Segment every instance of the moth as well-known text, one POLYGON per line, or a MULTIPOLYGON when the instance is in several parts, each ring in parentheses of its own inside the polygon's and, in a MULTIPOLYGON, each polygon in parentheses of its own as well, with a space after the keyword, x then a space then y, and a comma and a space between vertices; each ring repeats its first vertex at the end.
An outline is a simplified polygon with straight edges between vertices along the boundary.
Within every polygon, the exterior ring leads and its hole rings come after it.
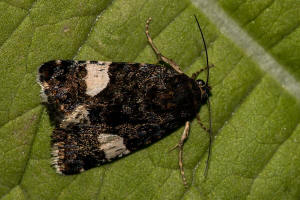
MULTIPOLYGON (((209 78, 209 68, 206 44, 198 21, 195 15, 196 21, 203 39, 207 61, 206 69, 201 70, 189 77, 183 73, 177 64, 160 53, 154 44, 149 34, 149 25, 151 18, 147 19, 145 30, 147 39, 159 60, 158 64, 91 61, 57 60, 47 62, 41 65, 38 71, 38 82, 42 88, 41 95, 48 109, 49 114, 55 126, 51 137, 52 155, 52 163, 57 173, 66 174, 76 174, 122 157, 154 143, 185 124, 185 129, 179 142, 176 146, 179 150, 179 165, 183 181, 186 186, 182 161, 183 144, 188 135, 191 120, 195 118, 201 106, 207 102, 209 103, 210 88, 208 84, 209 78), (207 81, 195 79, 202 70, 207 70, 207 81)), ((212 140, 211 121, 207 130, 210 134, 210 145, 212 140)), ((209 156, 211 150, 209 146, 209 156)))

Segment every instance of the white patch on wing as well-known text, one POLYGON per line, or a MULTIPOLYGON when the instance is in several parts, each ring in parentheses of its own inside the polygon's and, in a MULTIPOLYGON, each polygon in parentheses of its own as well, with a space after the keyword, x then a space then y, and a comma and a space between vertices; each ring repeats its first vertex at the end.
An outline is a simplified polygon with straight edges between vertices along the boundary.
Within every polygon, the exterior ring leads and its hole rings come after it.
POLYGON ((57 60, 55 61, 56 65, 59 65, 63 62, 61 60, 57 60))
POLYGON ((37 78, 37 82, 40 86, 41 88, 40 95, 42 99, 42 102, 48 102, 48 97, 45 93, 45 89, 48 89, 49 87, 48 83, 46 82, 41 82, 40 79, 40 74, 38 74, 37 78))
POLYGON ((88 64, 86 65, 87 73, 85 80, 87 87, 87 89, 86 94, 90 96, 94 96, 96 95, 104 89, 105 89, 108 83, 109 83, 109 79, 108 70, 111 63, 112 62, 98 62, 98 64, 88 64))
POLYGON ((60 162, 60 159, 63 159, 64 155, 59 155, 60 151, 59 153, 59 146, 62 144, 58 143, 54 143, 56 144, 53 144, 52 150, 51 155, 52 153, 52 164, 54 168, 55 168, 57 173, 62 174, 63 169, 64 171, 63 167, 60 162))
POLYGON ((85 105, 78 105, 73 111, 73 112, 65 116, 60 125, 61 128, 65 128, 69 123, 83 123, 85 119, 88 124, 89 122, 88 113, 89 115, 89 113, 85 105))
POLYGON ((42 88, 40 92, 40 96, 42 100, 42 102, 48 102, 48 96, 46 95, 43 87, 40 88, 42 88))
POLYGON ((100 149, 104 151, 105 155, 105 159, 110 160, 117 157, 121 157, 122 156, 130 153, 130 152, 126 147, 124 144, 123 138, 119 136, 110 134, 101 134, 98 136, 98 140, 100 144, 100 149))

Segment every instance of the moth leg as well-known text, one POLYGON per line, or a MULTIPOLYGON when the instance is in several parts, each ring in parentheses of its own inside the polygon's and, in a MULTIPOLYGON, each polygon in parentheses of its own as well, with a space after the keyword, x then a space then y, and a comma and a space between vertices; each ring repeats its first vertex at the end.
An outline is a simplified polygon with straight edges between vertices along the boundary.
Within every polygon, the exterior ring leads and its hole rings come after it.
POLYGON ((209 129, 202 123, 199 115, 196 116, 198 124, 200 125, 202 129, 208 133, 209 133, 209 129))
POLYGON ((203 73, 201 72, 208 70, 206 69, 216 67, 212 64, 210 65, 208 66, 210 67, 206 67, 199 70, 193 73, 191 77, 192 79, 196 79, 200 73, 203 73))
POLYGON ((169 59, 161 54, 154 44, 152 39, 149 33, 149 25, 152 19, 153 18, 149 17, 146 23, 145 29, 145 33, 149 43, 151 47, 155 53, 159 61, 162 61, 168 64, 175 70, 179 73, 183 73, 180 68, 173 60, 169 59))
POLYGON ((185 127, 183 133, 179 142, 176 146, 171 149, 171 150, 175 150, 173 149, 178 148, 179 150, 178 158, 178 162, 180 169, 180 171, 183 183, 186 188, 187 186, 187 182, 185 176, 183 165, 183 148, 185 140, 188 138, 190 126, 190 122, 188 120, 185 124, 185 127))

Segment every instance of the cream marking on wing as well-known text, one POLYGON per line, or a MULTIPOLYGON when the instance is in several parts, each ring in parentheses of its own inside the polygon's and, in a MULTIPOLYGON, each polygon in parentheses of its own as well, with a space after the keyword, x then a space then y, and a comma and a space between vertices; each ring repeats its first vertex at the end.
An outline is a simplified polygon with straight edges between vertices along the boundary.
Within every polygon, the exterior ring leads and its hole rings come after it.
POLYGON ((52 150, 51 155, 52 153, 52 164, 54 167, 56 171, 56 173, 61 174, 62 174, 63 167, 61 165, 60 167, 59 161, 60 157, 59 159, 59 143, 54 143, 56 144, 53 144, 52 150))
POLYGON ((121 157, 122 156, 130 153, 130 152, 126 147, 124 144, 123 138, 119 136, 110 134, 101 134, 98 136, 98 140, 100 144, 100 149, 104 151, 105 155, 105 159, 110 160, 117 157, 121 157))
POLYGON ((65 128, 69 123, 80 123, 84 122, 85 119, 88 124, 89 122, 88 113, 89 115, 89 113, 85 105, 80 105, 76 107, 73 112, 65 116, 65 117, 62 121, 60 125, 61 128, 65 128))
POLYGON ((48 89, 49 89, 49 85, 48 83, 44 81, 45 82, 41 82, 40 79, 41 74, 39 73, 38 72, 37 79, 37 83, 39 84, 41 88, 40 92, 40 96, 42 100, 42 102, 48 102, 48 97, 45 93, 45 90, 48 89))
POLYGON ((86 94, 90 96, 94 96, 96 95, 104 89, 105 89, 108 83, 109 83, 109 79, 108 70, 111 63, 112 62, 108 62, 100 63, 100 62, 97 64, 88 64, 86 65, 87 73, 87 77, 86 75, 85 80, 87 87, 87 89, 86 94))

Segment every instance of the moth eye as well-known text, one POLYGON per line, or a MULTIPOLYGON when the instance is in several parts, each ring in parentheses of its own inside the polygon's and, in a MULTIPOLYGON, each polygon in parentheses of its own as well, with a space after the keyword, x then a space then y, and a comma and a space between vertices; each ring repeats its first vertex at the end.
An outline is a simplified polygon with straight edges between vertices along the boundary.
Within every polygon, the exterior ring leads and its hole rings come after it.
POLYGON ((199 79, 200 80, 196 80, 197 84, 201 87, 206 85, 206 84, 203 80, 199 79))

